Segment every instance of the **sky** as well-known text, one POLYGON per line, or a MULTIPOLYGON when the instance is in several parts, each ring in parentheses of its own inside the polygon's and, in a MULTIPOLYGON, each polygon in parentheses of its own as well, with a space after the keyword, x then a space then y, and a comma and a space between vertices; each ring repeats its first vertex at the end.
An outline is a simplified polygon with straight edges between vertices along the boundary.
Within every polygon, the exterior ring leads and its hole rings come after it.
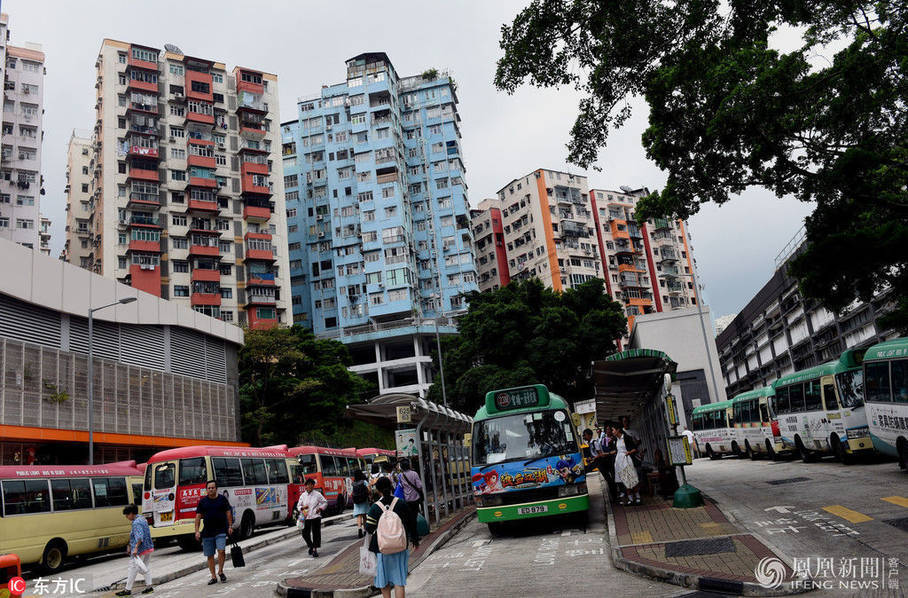
MULTIPOLYGON (((501 25, 510 22, 527 1, 494 0, 427 2, 348 2, 197 0, 156 0, 150 3, 115 1, 2 0, 2 11, 9 15, 11 45, 40 42, 46 55, 45 110, 43 156, 46 195, 42 197, 42 213, 53 220, 52 255, 58 255, 64 244, 66 146, 73 129, 89 130, 94 126, 95 60, 104 37, 162 48, 166 42, 177 45, 184 53, 226 63, 228 70, 238 65, 278 74, 281 121, 295 119, 297 98, 316 98, 322 85, 341 82, 346 59, 366 51, 386 51, 400 76, 414 75, 431 68, 449 71, 457 80, 468 197, 474 206, 512 180, 539 168, 586 174, 591 188, 616 189, 622 185, 660 189, 667 177, 646 157, 640 139, 648 118, 643 101, 635 101, 635 114, 622 130, 613 132, 597 163, 601 171, 584 171, 566 163, 566 147, 581 95, 571 88, 543 89, 524 87, 511 96, 493 87, 501 25)), ((705 300, 715 317, 739 311, 772 276, 776 255, 798 231, 813 207, 790 198, 780 200, 764 189, 752 189, 723 206, 708 205, 688 221, 705 300)))

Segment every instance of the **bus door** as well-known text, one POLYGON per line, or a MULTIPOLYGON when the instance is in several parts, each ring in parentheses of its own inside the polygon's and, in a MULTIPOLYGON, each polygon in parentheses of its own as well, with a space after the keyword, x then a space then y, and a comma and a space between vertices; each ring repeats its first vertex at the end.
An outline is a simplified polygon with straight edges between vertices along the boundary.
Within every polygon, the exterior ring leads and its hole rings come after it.
POLYGON ((848 441, 840 408, 840 403, 836 388, 834 375, 825 376, 820 380, 824 410, 824 420, 826 437, 827 439, 834 433, 843 441, 848 441))
POLYGON ((761 443, 760 451, 766 451, 765 441, 768 440, 773 443, 778 426, 774 424, 769 408, 767 397, 761 397, 758 402, 759 416, 761 436, 760 445, 761 443))
POLYGON ((143 509, 147 517, 150 513, 154 527, 163 527, 172 526, 175 521, 174 513, 176 504, 177 476, 177 461, 166 461, 147 465, 146 471, 146 484, 145 491, 149 494, 143 501, 143 509))
POLYGON ((329 504, 336 507, 344 486, 342 474, 343 462, 343 457, 336 458, 331 455, 319 454, 318 456, 322 481, 323 493, 329 504))
POLYGON ((803 383, 804 401, 804 412, 803 417, 807 435, 810 440, 810 444, 804 439, 809 448, 813 448, 821 450, 830 450, 826 413, 823 409, 820 379, 814 379, 803 383))
POLYGON ((303 484, 306 478, 303 465, 300 464, 298 459, 292 458, 288 458, 286 461, 290 478, 288 486, 288 508, 287 517, 292 519, 292 514, 303 490, 303 484))
POLYGON ((195 519, 199 499, 206 494, 206 483, 210 478, 208 470, 206 457, 200 456, 199 457, 185 458, 179 460, 178 473, 178 480, 176 494, 176 507, 175 518, 177 522, 188 519, 195 519))

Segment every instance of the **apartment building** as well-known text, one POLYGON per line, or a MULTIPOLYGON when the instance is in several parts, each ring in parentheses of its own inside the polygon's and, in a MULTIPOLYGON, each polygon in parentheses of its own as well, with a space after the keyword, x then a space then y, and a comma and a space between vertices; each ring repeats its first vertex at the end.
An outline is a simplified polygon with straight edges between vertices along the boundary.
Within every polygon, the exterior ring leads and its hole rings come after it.
POLYGON ((880 326, 879 318, 895 309, 895 298, 890 290, 881 292, 869 302, 856 301, 841 313, 835 314, 825 309, 815 301, 802 297, 796 280, 787 274, 788 264, 801 250, 804 238, 802 229, 776 259, 776 269, 772 277, 718 335, 716 340, 721 368, 729 397, 751 389, 766 386, 782 376, 836 359, 845 349, 867 347, 898 335, 896 331, 880 326))
POLYGON ((471 225, 474 235, 475 258, 479 289, 482 292, 499 289, 510 282, 508 259, 505 245, 501 210, 498 206, 498 199, 491 198, 482 200, 476 209, 471 210, 471 225))
MULTIPOLYGON (((286 239, 286 217, 277 125, 279 108, 276 75, 240 66, 228 71, 222 62, 187 55, 171 44, 163 49, 105 38, 97 60, 96 122, 92 137, 89 229, 91 233, 87 268, 160 297, 188 305, 198 312, 256 329, 289 322, 286 239)), ((71 212, 80 200, 80 193, 70 196, 71 212)))
POLYGON ((632 329, 635 316, 696 306, 696 298, 692 273, 696 263, 692 256, 691 237, 683 220, 656 219, 641 223, 635 220, 636 201, 650 193, 645 188, 635 189, 623 187, 619 190, 591 190, 590 195, 601 254, 610 293, 614 299, 622 304, 628 317, 628 332, 632 329))
POLYGON ((50 255, 51 250, 50 245, 50 241, 52 233, 51 231, 52 221, 48 218, 42 215, 40 217, 40 229, 39 233, 40 243, 39 249, 42 254, 50 255))
MULTIPOLYGON (((4 99, 2 125, 2 148, 0 152, 0 237, 5 238, 34 249, 39 249, 41 245, 41 226, 40 205, 43 192, 43 179, 41 172, 44 102, 45 56, 39 44, 26 44, 25 48, 6 44, 5 48, 4 99)), ((9 30, 0 34, 5 43, 9 30)))
POLYGON ((94 236, 92 230, 92 176, 93 142, 89 132, 73 130, 67 145, 67 162, 65 178, 66 211, 65 240, 63 252, 61 259, 82 268, 91 269, 91 256, 93 249, 92 241, 94 236))
POLYGON ((431 383, 435 325, 443 335, 457 332, 450 315, 466 308, 464 296, 477 288, 470 229, 455 82, 433 68, 417 76, 399 77, 386 53, 363 53, 346 61, 345 81, 323 87, 318 98, 300 98, 297 121, 282 124, 285 190, 288 215, 294 320, 311 328, 319 335, 337 338, 349 345, 354 361, 352 370, 376 381, 380 392, 411 392, 423 395, 431 383), (446 318, 442 325, 435 318, 446 318))

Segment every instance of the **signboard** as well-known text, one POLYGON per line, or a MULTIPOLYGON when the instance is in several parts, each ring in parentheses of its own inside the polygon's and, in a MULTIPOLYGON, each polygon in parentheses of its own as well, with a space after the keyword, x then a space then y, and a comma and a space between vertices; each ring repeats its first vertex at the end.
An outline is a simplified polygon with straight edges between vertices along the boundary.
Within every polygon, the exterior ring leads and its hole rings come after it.
POLYGON ((668 437, 667 441, 669 458, 672 465, 692 465, 692 457, 690 448, 687 437, 681 436, 668 437))
POLYGON ((418 456, 417 434, 414 427, 409 429, 397 430, 395 433, 396 447, 398 456, 412 459, 418 456))
POLYGON ((412 415, 411 408, 408 404, 407 406, 398 406, 396 409, 397 419, 397 423, 412 423, 412 415))
POLYGON ((536 407, 544 407, 549 405, 549 393, 544 385, 538 384, 536 385, 512 388, 492 391, 486 394, 486 409, 490 413, 536 407))
POLYGON ((676 407, 675 402, 674 396, 668 393, 665 398, 669 424, 673 426, 678 424, 678 420, 676 407))

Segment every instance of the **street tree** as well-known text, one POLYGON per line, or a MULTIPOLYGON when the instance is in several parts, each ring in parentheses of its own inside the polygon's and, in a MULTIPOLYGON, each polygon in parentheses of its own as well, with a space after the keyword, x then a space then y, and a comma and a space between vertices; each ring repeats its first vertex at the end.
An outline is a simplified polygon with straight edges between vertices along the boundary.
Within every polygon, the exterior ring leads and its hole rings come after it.
MULTIPOLYGON (((626 333, 626 319, 621 307, 605 293, 603 279, 594 279, 561 293, 547 289, 537 278, 513 283, 495 291, 468 295, 469 309, 459 320, 459 335, 444 338, 443 348, 446 389, 450 406, 472 414, 482 403, 485 393, 490 390, 527 384, 541 383, 572 401, 592 396, 591 361, 603 358, 616 349, 616 340, 626 333)), ((436 380, 429 392, 429 398, 440 403, 442 399, 440 380, 436 380)))
POLYGON ((656 2, 645 0, 535 0, 501 31, 502 56, 494 79, 498 88, 512 93, 526 81, 541 87, 573 85, 584 94, 568 145, 568 160, 583 167, 593 166, 612 129, 622 126, 631 114, 630 99, 643 96, 649 109, 649 125, 641 138, 648 157, 667 173, 666 186, 638 203, 637 219, 661 216, 690 217, 706 202, 723 203, 752 185, 817 205, 806 221, 807 242, 790 267, 804 293, 838 312, 856 299, 866 300, 888 288, 897 307, 886 323, 908 334, 908 78, 908 6, 905 2, 805 0, 778 2, 743 0, 695 0, 656 2), (787 52, 774 41, 795 38, 787 52))
POLYGON ((333 438, 342 425, 346 406, 368 397, 372 385, 347 369, 352 362, 346 346, 334 340, 318 338, 309 330, 299 326, 288 327, 246 331, 245 344, 239 355, 240 396, 242 417, 242 438, 258 446, 280 443, 294 444, 301 438, 333 438))

